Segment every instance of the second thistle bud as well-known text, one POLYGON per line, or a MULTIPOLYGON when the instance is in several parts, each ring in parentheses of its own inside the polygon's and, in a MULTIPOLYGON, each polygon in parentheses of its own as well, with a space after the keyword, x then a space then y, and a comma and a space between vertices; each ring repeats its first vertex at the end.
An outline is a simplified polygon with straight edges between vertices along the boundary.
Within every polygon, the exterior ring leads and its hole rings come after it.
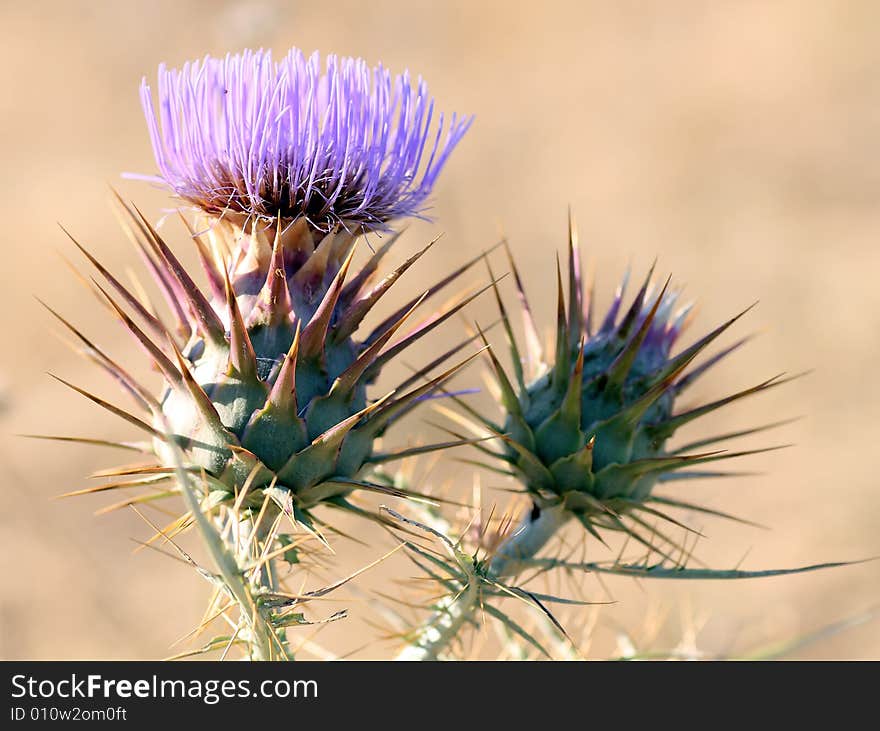
POLYGON ((604 530, 624 533, 666 556, 661 545, 673 546, 653 524, 658 519, 681 525, 663 512, 671 506, 699 510, 699 506, 652 494, 660 480, 676 479, 683 469, 745 454, 733 452, 705 452, 702 448, 728 438, 724 436, 701 439, 690 448, 669 449, 668 440, 680 427, 732 401, 783 382, 779 377, 712 403, 675 413, 676 398, 699 376, 743 341, 689 370, 693 361, 744 313, 729 320, 693 344, 673 355, 672 351, 686 323, 689 306, 675 311, 678 294, 669 290, 669 280, 661 287, 651 285, 653 266, 630 305, 624 309, 625 280, 618 289, 611 306, 599 324, 594 324, 594 306, 583 285, 575 235, 572 229, 569 251, 567 304, 561 268, 557 265, 558 302, 554 350, 544 355, 522 282, 511 257, 510 263, 519 292, 526 330, 525 351, 518 344, 500 294, 497 299, 511 350, 512 376, 491 353, 503 415, 500 424, 478 415, 476 427, 498 435, 502 448, 478 447, 503 464, 503 469, 523 483, 535 503, 531 522, 537 522, 545 511, 553 511, 545 531, 535 529, 513 537, 507 549, 502 548, 495 568, 522 553, 534 554, 555 532, 560 523, 573 516, 598 538, 604 530), (537 374, 525 375, 529 363, 538 365, 537 374))

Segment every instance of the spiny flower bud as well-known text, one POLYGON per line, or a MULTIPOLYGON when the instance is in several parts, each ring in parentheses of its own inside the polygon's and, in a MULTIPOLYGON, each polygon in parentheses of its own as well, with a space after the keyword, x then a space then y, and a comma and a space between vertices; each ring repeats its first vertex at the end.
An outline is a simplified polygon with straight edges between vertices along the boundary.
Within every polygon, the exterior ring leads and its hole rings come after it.
MULTIPOLYGON (((626 280, 619 286, 612 304, 598 327, 594 327, 593 300, 584 290, 574 227, 570 231, 567 307, 561 269, 557 261, 558 299, 555 350, 544 354, 522 283, 512 258, 510 262, 522 307, 526 334, 526 351, 520 350, 501 296, 495 292, 511 350, 514 377, 510 378, 495 355, 489 354, 497 384, 504 421, 497 423, 470 410, 478 428, 499 436, 503 449, 474 445, 503 465, 502 469, 522 482, 534 500, 533 522, 548 508, 576 518, 601 541, 601 530, 620 531, 664 555, 674 543, 652 524, 657 518, 682 525, 661 511, 673 507, 712 512, 686 502, 652 495, 657 482, 712 473, 681 472, 685 469, 754 452, 704 452, 705 447, 741 434, 704 438, 671 451, 666 442, 681 426, 734 401, 787 381, 779 376, 714 402, 676 413, 675 399, 710 367, 742 344, 742 340, 688 371, 693 360, 745 313, 735 316, 690 346, 673 355, 674 346, 686 324, 689 306, 674 311, 679 294, 669 290, 669 279, 662 288, 651 286, 653 266, 628 309, 621 316, 626 280), (528 364, 537 366, 531 377, 526 374, 528 364)), ((527 550, 532 553, 553 534, 550 530, 527 550)))

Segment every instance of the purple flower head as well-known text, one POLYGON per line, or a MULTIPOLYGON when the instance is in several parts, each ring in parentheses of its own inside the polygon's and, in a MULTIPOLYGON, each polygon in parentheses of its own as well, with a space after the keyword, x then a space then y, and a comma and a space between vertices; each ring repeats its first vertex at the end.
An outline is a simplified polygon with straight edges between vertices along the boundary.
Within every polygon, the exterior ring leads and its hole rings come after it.
POLYGON ((444 164, 472 121, 453 114, 447 122, 441 112, 434 121, 434 104, 422 79, 413 85, 407 72, 395 77, 380 65, 372 69, 361 59, 327 56, 323 72, 318 52, 308 58, 294 48, 278 63, 268 51, 260 50, 187 63, 180 69, 158 68, 158 108, 145 78, 140 90, 159 173, 156 179, 170 187, 178 196, 213 214, 228 212, 265 220, 306 218, 315 229, 327 230, 338 223, 349 227, 381 230, 390 219, 424 214, 426 202, 444 164))

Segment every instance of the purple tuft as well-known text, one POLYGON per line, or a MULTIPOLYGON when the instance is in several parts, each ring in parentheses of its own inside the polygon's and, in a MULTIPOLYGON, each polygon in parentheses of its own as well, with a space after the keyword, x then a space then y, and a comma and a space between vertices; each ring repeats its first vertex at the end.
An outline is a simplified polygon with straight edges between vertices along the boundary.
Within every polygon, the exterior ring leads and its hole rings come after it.
POLYGON ((308 58, 294 48, 279 63, 272 60, 270 51, 249 51, 185 64, 181 70, 158 67, 158 113, 146 78, 141 84, 141 96, 161 181, 182 198, 213 214, 232 212, 254 219, 296 219, 304 216, 314 228, 325 231, 337 224, 381 230, 390 219, 421 215, 442 167, 472 121, 453 114, 446 124, 442 113, 434 122, 434 104, 422 79, 412 86, 408 72, 394 77, 380 65, 372 69, 361 59, 327 56, 323 73, 318 53, 308 58))

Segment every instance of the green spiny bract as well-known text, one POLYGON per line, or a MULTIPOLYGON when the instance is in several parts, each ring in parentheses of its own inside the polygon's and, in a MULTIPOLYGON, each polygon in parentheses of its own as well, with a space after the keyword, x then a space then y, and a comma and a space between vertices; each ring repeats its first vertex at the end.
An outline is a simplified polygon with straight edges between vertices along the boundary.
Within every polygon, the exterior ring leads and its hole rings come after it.
POLYGON ((569 302, 566 307, 562 271, 557 262, 558 298, 555 347, 550 359, 543 354, 534 321, 514 261, 510 260, 522 307, 527 349, 520 350, 500 295, 496 295, 511 351, 513 375, 509 377, 495 355, 489 353, 504 416, 503 423, 495 423, 468 408, 480 428, 496 434, 504 446, 499 450, 476 444, 478 449, 505 464, 503 468, 522 482, 533 499, 535 519, 546 507, 561 506, 601 540, 598 528, 624 532, 652 547, 650 534, 662 539, 662 533, 648 523, 659 517, 681 525, 660 511, 666 507, 701 508, 651 494, 657 482, 695 475, 679 470, 745 454, 698 451, 731 435, 700 440, 687 447, 670 451, 666 443, 679 427, 728 403, 783 382, 780 376, 712 403, 682 412, 673 412, 676 397, 711 366, 745 341, 740 342, 685 373, 694 358, 745 313, 736 316, 674 356, 670 352, 686 323, 689 307, 673 312, 678 294, 669 290, 669 280, 661 289, 651 286, 652 268, 627 311, 620 317, 626 281, 621 284, 602 323, 594 329, 591 297, 584 292, 575 233, 571 230, 568 269, 569 302), (529 378, 525 371, 530 363, 538 373, 529 378))
MULTIPOLYGON (((243 227, 231 218, 198 220, 188 229, 206 274, 210 295, 201 290, 156 230, 137 210, 123 204, 129 221, 128 230, 175 316, 174 326, 166 323, 80 246, 110 287, 94 286, 161 373, 167 385, 157 398, 65 321, 86 346, 86 352, 120 382, 147 414, 143 419, 85 393, 150 434, 158 461, 144 481, 156 480, 156 473, 170 473, 173 462, 167 445, 170 438, 184 451, 191 469, 206 474, 214 501, 228 499, 247 485, 250 505, 259 506, 268 487, 294 510, 306 511, 323 501, 350 508, 345 496, 355 488, 401 496, 402 492, 370 481, 360 474, 365 465, 397 459, 411 452, 375 454, 374 441, 394 422, 443 385, 470 357, 436 376, 428 377, 437 360, 382 397, 371 401, 366 392, 384 364, 446 320, 480 293, 464 297, 451 307, 434 314, 389 346, 392 339, 425 298, 454 282, 481 258, 477 256, 384 319, 363 340, 355 336, 365 317, 402 274, 430 248, 430 244, 381 278, 376 277, 380 263, 398 237, 391 234, 358 271, 352 272, 357 236, 342 228, 323 234, 308 226, 305 219, 243 227), (128 304, 130 316, 107 289, 128 304)), ((445 355, 448 359, 468 344, 468 339, 445 355)))

